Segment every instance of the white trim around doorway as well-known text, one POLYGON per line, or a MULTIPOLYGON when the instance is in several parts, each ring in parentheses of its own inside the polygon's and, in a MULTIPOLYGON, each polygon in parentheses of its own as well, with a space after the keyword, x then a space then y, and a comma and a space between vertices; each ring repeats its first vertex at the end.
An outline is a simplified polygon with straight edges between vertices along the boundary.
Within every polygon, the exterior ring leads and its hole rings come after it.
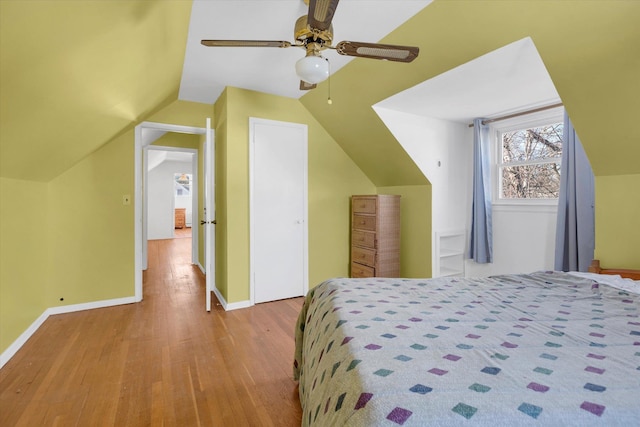
POLYGON ((167 132, 175 132, 180 133, 204 135, 207 132, 205 128, 150 122, 143 122, 135 127, 134 138, 134 236, 135 263, 134 274, 135 302, 140 302, 143 298, 143 286, 142 273, 144 268, 143 247, 144 212, 143 193, 143 148, 149 145, 160 136, 167 132))

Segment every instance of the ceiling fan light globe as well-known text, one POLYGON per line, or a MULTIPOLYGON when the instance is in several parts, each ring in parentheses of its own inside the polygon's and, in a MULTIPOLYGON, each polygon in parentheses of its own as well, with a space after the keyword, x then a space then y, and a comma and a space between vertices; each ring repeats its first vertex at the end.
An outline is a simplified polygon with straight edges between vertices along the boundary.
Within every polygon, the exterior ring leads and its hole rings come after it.
POLYGON ((296 62, 296 73, 300 79, 310 84, 316 84, 326 80, 329 76, 329 65, 325 58, 318 56, 306 56, 296 62))

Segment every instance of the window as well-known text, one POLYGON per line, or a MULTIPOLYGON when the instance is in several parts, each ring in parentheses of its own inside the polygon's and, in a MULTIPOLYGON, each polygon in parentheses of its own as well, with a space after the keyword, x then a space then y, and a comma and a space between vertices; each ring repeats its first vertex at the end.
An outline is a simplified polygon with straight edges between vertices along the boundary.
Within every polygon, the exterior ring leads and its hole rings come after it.
POLYGON ((190 196, 192 175, 183 173, 177 173, 174 175, 174 179, 175 195, 178 196, 190 196))
POLYGON ((563 121, 561 117, 546 115, 539 118, 528 118, 515 121, 496 129, 496 157, 495 180, 497 191, 497 198, 503 201, 516 202, 540 200, 556 200, 559 196, 562 149, 563 121))

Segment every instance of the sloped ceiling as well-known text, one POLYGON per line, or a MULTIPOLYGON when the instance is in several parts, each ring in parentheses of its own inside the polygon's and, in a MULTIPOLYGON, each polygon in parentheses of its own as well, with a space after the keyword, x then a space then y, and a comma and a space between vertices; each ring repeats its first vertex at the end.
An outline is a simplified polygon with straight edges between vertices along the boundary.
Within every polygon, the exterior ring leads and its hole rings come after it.
MULTIPOLYGON (((294 20, 308 9, 302 0, 167 0, 160 1, 82 0, 0 0, 0 86, 0 155, 0 176, 48 181, 121 133, 178 98, 196 102, 213 103, 224 87, 228 85, 296 98, 303 94, 298 88, 299 81, 293 73, 295 61, 304 54, 300 49, 207 49, 200 45, 200 38, 269 38, 292 40, 294 20)), ((377 41, 431 1, 427 0, 344 0, 334 21, 336 37, 366 41, 377 41)), ((334 72, 350 59, 331 52, 334 72)))
MULTIPOLYGON (((300 98, 303 104, 377 185, 405 185, 425 182, 421 174, 372 109, 373 105, 395 94, 471 60, 527 36, 531 37, 578 131, 597 175, 640 174, 640 128, 636 125, 640 100, 640 1, 524 1, 436 0, 386 37, 381 42, 420 46, 420 57, 409 65, 361 59, 353 60, 331 77, 332 106, 327 104, 328 82, 300 98)), ((149 1, 1 0, 0 5, 0 177, 48 181, 120 133, 178 98, 191 12, 191 1, 149 1)))
POLYGON ((56 176, 150 113, 177 99, 191 8, 190 1, 163 1, 131 0, 125 1, 1 0, 0 8, 0 176, 13 178, 46 181, 56 176))
POLYGON ((514 113, 514 105, 518 112, 558 104, 560 98, 531 38, 527 37, 479 57, 388 98, 375 105, 374 109, 379 113, 379 108, 401 112, 417 116, 440 119, 467 125, 473 122, 474 118, 482 117, 491 118, 499 117, 514 113))
MULTIPOLYGON (((401 149, 371 107, 382 100, 480 56, 528 36, 532 38, 587 151, 596 175, 640 174, 640 129, 637 125, 640 103, 640 1, 445 1, 437 0, 381 41, 400 44, 410 42, 420 46, 420 56, 414 62, 399 69, 392 64, 373 65, 358 58, 331 78, 332 105, 327 105, 327 83, 301 98, 302 102, 378 186, 412 182, 415 178, 412 170, 399 168, 395 161, 401 149)), ((498 112, 488 111, 484 115, 491 115, 498 112)))

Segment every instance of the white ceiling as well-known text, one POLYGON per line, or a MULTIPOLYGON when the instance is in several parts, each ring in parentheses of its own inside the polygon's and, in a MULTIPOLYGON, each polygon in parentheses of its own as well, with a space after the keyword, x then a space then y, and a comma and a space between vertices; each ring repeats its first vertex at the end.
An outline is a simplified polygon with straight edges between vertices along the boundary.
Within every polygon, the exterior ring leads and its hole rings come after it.
POLYGON ((147 163, 147 167, 148 171, 150 171, 164 162, 167 161, 191 163, 194 155, 195 154, 191 153, 177 150, 171 150, 149 149, 148 152, 147 163))
MULTIPOLYGON (((298 98, 307 92, 299 90, 299 79, 295 74, 295 62, 304 56, 304 50, 297 48, 281 49, 277 48, 221 47, 214 48, 202 46, 200 40, 209 39, 280 40, 292 42, 294 25, 297 18, 307 13, 309 7, 301 0, 194 0, 193 5, 179 95, 178 99, 213 104, 227 85, 292 98, 298 98)), ((377 42, 429 4, 433 0, 341 0, 333 19, 334 35, 334 44, 343 40, 377 42)), ((329 50, 322 54, 330 60, 331 73, 334 73, 353 59, 329 50)))
POLYGON ((544 64, 531 38, 527 37, 484 55, 419 84, 382 101, 374 106, 412 114, 465 123, 471 123, 475 117, 494 117, 520 110, 550 105, 559 102, 560 98, 544 64))
MULTIPOLYGON (((307 13, 307 5, 301 0, 194 0, 179 96, 183 100, 213 104, 226 86, 238 87, 297 99, 307 92, 298 90, 299 80, 294 71, 295 62, 305 54, 301 49, 257 48, 211 48, 200 45, 200 39, 293 40, 293 26, 297 18, 307 13)), ((526 37, 466 63, 384 100, 374 106, 412 114, 465 123, 470 123, 476 117, 493 117, 512 112, 516 109, 533 108, 559 102, 560 98, 541 58, 531 38, 526 37)), ((377 42, 429 4, 432 0, 341 0, 334 18, 334 44, 342 40, 377 42)), ((332 74, 353 59, 329 50, 323 54, 330 59, 332 74)))

